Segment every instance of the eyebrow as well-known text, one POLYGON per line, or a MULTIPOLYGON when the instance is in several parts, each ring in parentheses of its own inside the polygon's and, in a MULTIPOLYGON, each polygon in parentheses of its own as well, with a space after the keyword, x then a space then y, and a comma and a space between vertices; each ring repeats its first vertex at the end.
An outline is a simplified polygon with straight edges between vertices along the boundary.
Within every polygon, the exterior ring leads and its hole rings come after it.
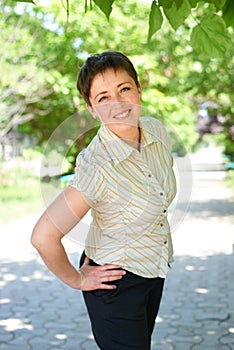
MULTIPOLYGON (((124 82, 123 82, 117 85, 117 88, 121 87, 123 85, 127 84, 131 84, 132 86, 132 82, 130 81, 126 81, 124 82)), ((108 91, 101 91, 103 92, 99 92, 94 98, 95 99, 100 95, 102 95, 108 93, 108 91)))

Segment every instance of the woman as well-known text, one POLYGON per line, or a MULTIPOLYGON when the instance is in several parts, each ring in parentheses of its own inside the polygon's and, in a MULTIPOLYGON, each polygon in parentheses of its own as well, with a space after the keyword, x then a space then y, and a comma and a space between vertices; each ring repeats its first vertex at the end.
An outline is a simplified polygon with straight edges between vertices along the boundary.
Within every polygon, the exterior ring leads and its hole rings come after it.
POLYGON ((35 247, 50 270, 65 283, 71 287, 82 291, 91 322, 93 333, 98 346, 103 350, 150 350, 151 337, 159 307, 168 266, 172 261, 172 245, 169 225, 167 219, 167 209, 175 195, 176 189, 171 152, 171 143, 167 134, 160 122, 153 118, 141 118, 141 87, 134 66, 126 56, 118 52, 104 52, 89 57, 83 66, 78 76, 78 89, 93 117, 101 120, 101 127, 89 146, 78 155, 74 179, 64 191, 46 210, 34 228, 32 236, 32 243, 35 247), (82 219, 91 207, 93 219, 85 244, 85 250, 81 258, 79 270, 71 264, 60 240, 82 219))

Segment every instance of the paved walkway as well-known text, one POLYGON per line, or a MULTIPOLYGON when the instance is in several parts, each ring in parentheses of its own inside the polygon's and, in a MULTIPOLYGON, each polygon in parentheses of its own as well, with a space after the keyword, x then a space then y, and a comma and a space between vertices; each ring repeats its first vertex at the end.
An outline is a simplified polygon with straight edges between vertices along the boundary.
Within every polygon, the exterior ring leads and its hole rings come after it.
MULTIPOLYGON (((173 232, 175 255, 175 261, 166 281, 166 286, 152 341, 152 350, 219 350, 234 349, 234 256, 233 252, 234 236, 234 205, 229 192, 225 187, 223 181, 225 174, 218 161, 219 156, 207 149, 191 157, 193 168, 193 190, 189 208, 184 218, 186 203, 179 203, 175 209, 177 211, 176 218, 182 218, 173 232)), ((58 281, 43 265, 29 242, 31 231, 37 217, 23 219, 0 228, 0 243, 1 278, 0 283, 0 350, 97 350, 91 334, 89 322, 80 292, 70 289, 58 281)), ((64 243, 73 262, 77 264, 82 248, 67 238, 64 243)))

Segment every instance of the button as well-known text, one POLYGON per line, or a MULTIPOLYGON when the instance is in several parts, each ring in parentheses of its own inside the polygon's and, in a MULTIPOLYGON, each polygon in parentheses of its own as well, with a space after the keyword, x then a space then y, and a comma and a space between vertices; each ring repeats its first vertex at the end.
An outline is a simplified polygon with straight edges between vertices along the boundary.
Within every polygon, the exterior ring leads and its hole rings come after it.
POLYGON ((166 213, 168 211, 164 209, 163 212, 164 213, 166 213))
POLYGON ((163 227, 163 224, 161 222, 160 226, 163 227))
POLYGON ((167 244, 167 241, 164 241, 164 244, 167 244))
POLYGON ((153 176, 150 174, 148 174, 148 177, 151 178, 153 176))
POLYGON ((160 192, 160 196, 163 196, 163 192, 160 192))

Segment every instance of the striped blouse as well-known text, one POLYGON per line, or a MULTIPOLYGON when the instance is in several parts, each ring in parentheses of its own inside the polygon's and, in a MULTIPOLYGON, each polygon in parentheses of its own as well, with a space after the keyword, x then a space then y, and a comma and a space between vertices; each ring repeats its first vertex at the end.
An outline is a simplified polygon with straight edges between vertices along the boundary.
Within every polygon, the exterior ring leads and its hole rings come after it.
POLYGON ((171 152, 171 142, 163 126, 157 119, 149 117, 140 118, 141 140, 140 151, 128 145, 114 134, 106 127, 102 125, 97 134, 88 147, 79 153, 77 159, 75 173, 71 185, 81 192, 92 207, 92 220, 85 244, 85 254, 98 264, 112 263, 120 265, 125 269, 138 275, 149 278, 166 276, 169 264, 173 259, 173 251, 170 230, 167 218, 167 210, 176 193, 176 182, 172 167, 173 163, 171 152))

